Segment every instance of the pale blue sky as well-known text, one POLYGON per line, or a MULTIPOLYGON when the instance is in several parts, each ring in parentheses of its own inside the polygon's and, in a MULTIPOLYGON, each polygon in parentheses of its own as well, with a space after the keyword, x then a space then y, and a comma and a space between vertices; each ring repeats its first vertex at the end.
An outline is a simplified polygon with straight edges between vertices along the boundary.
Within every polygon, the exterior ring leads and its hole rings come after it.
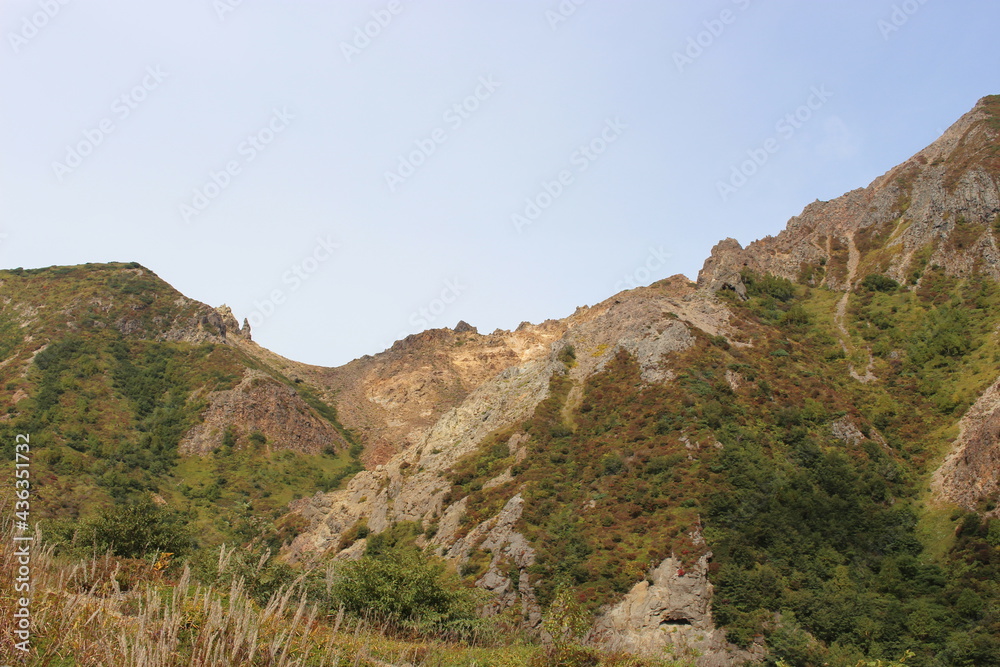
POLYGON ((568 315, 578 305, 597 303, 633 282, 644 284, 679 272, 694 278, 714 242, 731 235, 744 244, 777 231, 807 203, 862 186, 929 143, 984 95, 1000 93, 1000 4, 990 0, 849 0, 814 2, 784 0, 632 1, 359 2, 195 0, 144 3, 102 0, 6 0, 0 9, 0 155, 0 267, 30 267, 105 261, 139 261, 189 296, 255 320, 254 339, 286 357, 331 366, 384 348, 401 334, 465 320, 485 332, 568 315), (744 183, 721 196, 719 186, 748 158, 764 161, 744 183))

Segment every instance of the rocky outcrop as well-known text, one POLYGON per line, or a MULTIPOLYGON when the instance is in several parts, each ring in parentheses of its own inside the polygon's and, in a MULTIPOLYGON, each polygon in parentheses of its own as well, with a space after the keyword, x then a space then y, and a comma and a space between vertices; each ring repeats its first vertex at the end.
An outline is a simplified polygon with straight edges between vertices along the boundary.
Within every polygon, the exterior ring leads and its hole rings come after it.
MULTIPOLYGON (((484 611, 493 614, 499 613, 516 604, 520 599, 522 619, 526 627, 537 628, 541 621, 541 609, 537 602, 527 569, 535 562, 535 551, 524 536, 514 529, 523 512, 524 502, 520 494, 516 494, 506 504, 499 514, 477 526, 466 536, 454 542, 445 555, 460 563, 465 563, 475 548, 491 554, 491 561, 484 575, 476 581, 476 585, 495 594, 484 611), (516 572, 516 581, 512 578, 516 572)), ((434 541, 444 541, 439 538, 434 541)))
POLYGON ((237 337, 248 341, 252 339, 251 336, 250 326, 248 321, 245 317, 242 329, 231 310, 227 305, 223 305, 215 309, 219 314, 222 320, 225 330, 224 332, 227 337, 237 337))
MULTIPOLYGON (((226 344, 238 339, 250 341, 251 335, 249 323, 245 320, 242 329, 239 325, 230 308, 225 305, 214 309, 198 302, 181 297, 176 305, 195 312, 189 316, 175 318, 157 340, 176 342, 226 344)), ((118 322, 118 328, 126 335, 140 331, 144 325, 140 320, 124 318, 118 322)))
POLYGON ((959 434, 944 462, 933 477, 933 484, 938 496, 973 511, 980 510, 985 506, 992 506, 989 516, 1000 516, 1000 462, 1000 379, 976 401, 959 422, 959 434))
POLYGON ((249 446, 249 436, 256 431, 266 438, 266 447, 275 450, 293 450, 301 453, 316 454, 327 448, 343 449, 348 445, 334 427, 314 413, 311 407, 291 388, 278 382, 261 371, 248 369, 240 383, 230 390, 212 392, 207 396, 208 406, 202 415, 202 422, 191 429, 180 441, 179 450, 182 455, 205 455, 221 446, 227 429, 232 429, 239 446, 249 446))
POLYGON ((741 257, 743 248, 736 239, 728 238, 719 242, 712 248, 710 256, 705 262, 698 281, 713 293, 723 289, 730 289, 736 292, 741 299, 747 299, 747 291, 740 274, 745 265, 741 257))
POLYGON ((849 416, 844 416, 832 422, 830 426, 831 435, 835 438, 841 441, 852 445, 856 445, 864 440, 865 436, 849 416))
POLYGON ((708 565, 712 553, 706 553, 693 566, 687 567, 678 559, 670 557, 661 562, 645 580, 638 582, 620 602, 600 617, 592 635, 593 640, 610 648, 650 656, 670 655, 694 660, 699 667, 723 667, 753 660, 761 650, 743 651, 725 641, 725 632, 715 627, 711 614, 713 587, 708 578, 708 565))

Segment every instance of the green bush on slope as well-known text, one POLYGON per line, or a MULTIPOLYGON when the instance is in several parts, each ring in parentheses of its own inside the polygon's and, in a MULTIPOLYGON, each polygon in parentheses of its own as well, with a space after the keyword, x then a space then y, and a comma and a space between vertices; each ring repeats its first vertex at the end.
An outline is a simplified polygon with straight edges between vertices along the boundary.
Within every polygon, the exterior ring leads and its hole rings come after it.
POLYGON ((358 560, 339 563, 334 566, 332 585, 329 593, 331 610, 341 607, 355 617, 389 625, 398 630, 456 638, 469 638, 483 625, 476 612, 476 606, 482 599, 479 591, 465 588, 454 574, 447 573, 443 562, 428 555, 413 546, 395 545, 364 556, 358 560))

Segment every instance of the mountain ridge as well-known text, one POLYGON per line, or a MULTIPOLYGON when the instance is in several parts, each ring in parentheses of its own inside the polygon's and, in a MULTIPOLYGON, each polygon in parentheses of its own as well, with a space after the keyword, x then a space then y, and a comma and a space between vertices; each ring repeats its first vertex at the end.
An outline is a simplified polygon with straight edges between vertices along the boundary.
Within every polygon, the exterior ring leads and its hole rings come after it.
MULTIPOLYGON (((939 211, 954 211, 968 222, 992 224, 1000 212, 1000 202, 989 174, 1000 170, 1000 154, 997 150, 997 138, 1000 134, 1000 96, 984 97, 929 146, 874 180, 868 187, 855 189, 832 201, 808 204, 800 215, 792 217, 778 236, 767 236, 743 247, 734 239, 723 240, 714 247, 698 276, 698 284, 715 290, 734 282, 741 267, 794 280, 806 276, 810 283, 845 291, 846 247, 862 231, 890 239, 888 250, 899 244, 896 255, 869 257, 862 247, 862 261, 870 271, 884 273, 903 283, 923 269, 914 262, 916 251, 932 242, 934 235, 951 234, 959 220, 932 222, 939 211), (917 185, 920 196, 914 201, 913 190, 917 185)), ((970 248, 965 257, 950 257, 936 247, 930 257, 918 258, 924 265, 941 259, 949 275, 971 272, 977 252, 983 255, 991 278, 1000 280, 1000 251, 991 236, 984 245, 970 248)), ((879 240, 861 237, 864 242, 879 240)))
MULTIPOLYGON (((13 400, 0 426, 37 431, 51 479, 68 486, 59 456, 86 463, 99 488, 121 501, 139 490, 157 490, 168 503, 211 510, 272 513, 268 542, 297 568, 361 558, 380 539, 405 539, 443 559, 470 585, 491 593, 490 612, 508 615, 536 636, 568 589, 592 622, 589 643, 644 654, 676 653, 706 666, 780 658, 799 664, 851 664, 862 657, 895 657, 912 646, 921 664, 1000 661, 1000 592, 989 582, 1000 566, 997 532, 1000 446, 996 364, 1000 357, 1000 96, 985 97, 930 146, 864 187, 807 207, 780 232, 747 245, 726 238, 714 247, 695 283, 680 275, 619 293, 561 319, 483 334, 465 323, 409 336, 386 350, 331 369, 298 363, 259 346, 226 306, 214 308, 187 299, 137 264, 114 264, 0 272, 0 379, 13 400), (296 474, 283 484, 244 471, 281 463, 296 474), (173 476, 162 486, 142 473, 148 464, 173 476), (87 438, 88 429, 123 444, 112 450, 87 438), (304 460, 323 467, 325 477, 306 474, 304 460), (107 471, 108 456, 126 462, 107 471)), ((97 498, 90 489, 62 514, 80 514, 97 498)))

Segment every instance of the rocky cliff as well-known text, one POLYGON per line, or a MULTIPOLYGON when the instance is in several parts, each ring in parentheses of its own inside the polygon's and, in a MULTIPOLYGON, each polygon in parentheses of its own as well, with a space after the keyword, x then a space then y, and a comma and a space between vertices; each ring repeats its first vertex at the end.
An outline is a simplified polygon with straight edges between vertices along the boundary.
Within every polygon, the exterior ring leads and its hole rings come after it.
POLYGON ((241 382, 232 389, 210 392, 207 397, 208 407, 201 413, 201 422, 185 434, 178 446, 180 453, 186 455, 207 455, 221 447, 228 431, 235 440, 245 442, 253 433, 265 437, 270 449, 296 451, 301 453, 316 454, 326 450, 345 450, 350 446, 333 425, 319 417, 294 389, 277 381, 268 374, 258 370, 247 369, 241 382))
POLYGON ((933 480, 935 490, 939 496, 971 511, 985 510, 993 516, 1000 516, 1000 509, 996 506, 1000 497, 1000 379, 980 397, 959 422, 959 434, 942 466, 936 471, 933 480))
POLYGON ((759 646, 752 651, 736 651, 726 640, 724 632, 716 627, 711 614, 713 587, 708 578, 710 552, 701 556, 693 567, 686 567, 683 562, 673 557, 665 559, 650 574, 648 578, 637 583, 621 601, 598 619, 592 637, 612 649, 648 656, 672 655, 682 659, 695 659, 702 667, 719 667, 753 661, 762 657, 759 646))
POLYGON ((862 277, 873 273, 884 274, 902 283, 918 283, 926 266, 939 265, 952 277, 979 274, 1000 280, 1000 250, 996 236, 1000 211, 1000 194, 997 187, 1000 176, 1000 95, 984 98, 928 147, 874 181, 867 188, 855 190, 831 201, 810 203, 800 215, 792 218, 778 235, 754 241, 744 248, 732 238, 719 242, 697 277, 699 286, 716 290, 727 286, 739 290, 739 272, 745 268, 758 274, 771 274, 836 290, 850 290, 862 277), (852 255, 856 255, 856 271, 849 271, 852 255))
POLYGON ((323 371, 314 376, 314 380, 336 394, 338 409, 345 424, 362 435, 366 443, 365 461, 372 467, 387 462, 393 455, 425 440, 429 431, 443 416, 466 400, 473 391, 505 369, 529 364, 548 354, 551 344, 563 335, 565 327, 560 321, 549 321, 538 325, 524 324, 515 331, 497 331, 483 336, 473 327, 461 324, 454 329, 436 329, 408 336, 381 354, 361 358, 341 367, 323 371))

